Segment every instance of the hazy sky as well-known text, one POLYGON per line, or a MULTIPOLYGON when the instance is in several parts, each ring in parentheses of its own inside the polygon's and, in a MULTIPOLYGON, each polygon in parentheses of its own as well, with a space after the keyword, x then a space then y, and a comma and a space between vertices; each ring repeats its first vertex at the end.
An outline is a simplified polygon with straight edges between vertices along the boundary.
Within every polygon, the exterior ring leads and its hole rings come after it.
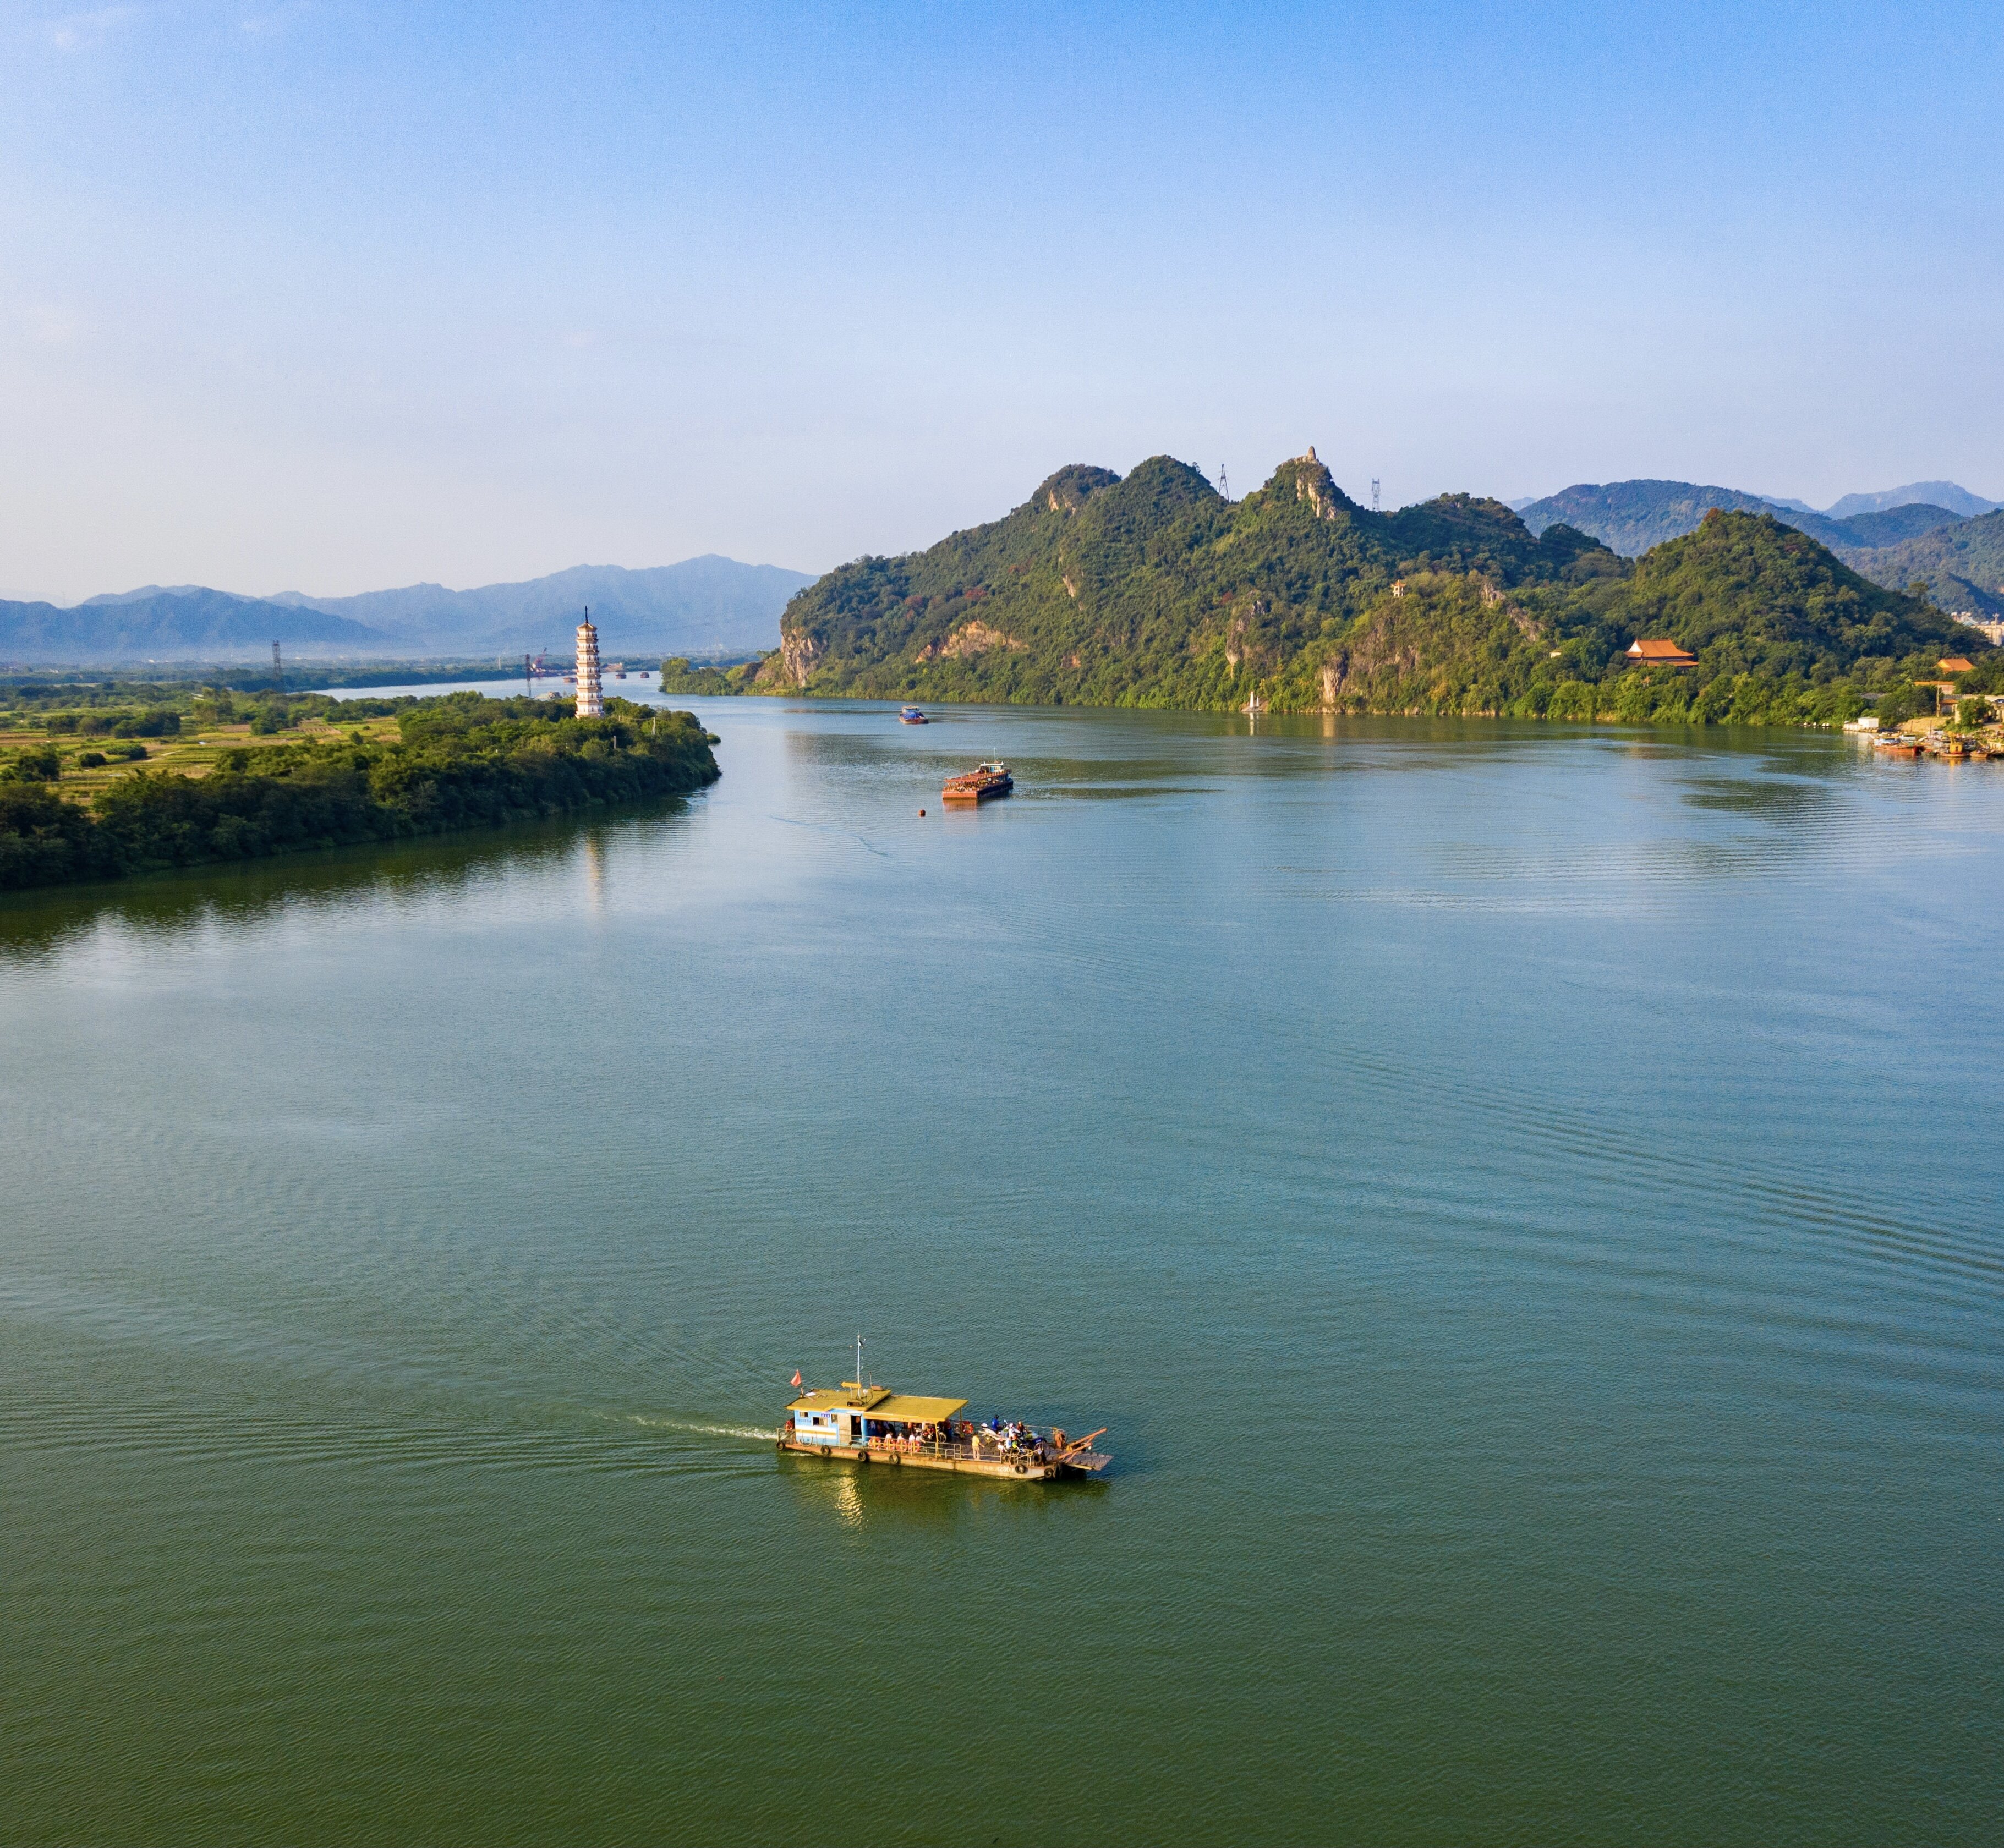
POLYGON ((1066 461, 1126 467, 1165 450, 1248 489, 1310 442, 1360 498, 1379 474, 1389 505, 1456 488, 1509 497, 1636 474, 1694 478, 1811 500, 1939 476, 2004 499, 2004 31, 1992 5, 884 6, 363 6, 0 7, 0 595, 70 600, 151 581, 335 594, 429 579, 463 586, 588 562, 648 565, 709 550, 812 570, 999 515, 1066 461))

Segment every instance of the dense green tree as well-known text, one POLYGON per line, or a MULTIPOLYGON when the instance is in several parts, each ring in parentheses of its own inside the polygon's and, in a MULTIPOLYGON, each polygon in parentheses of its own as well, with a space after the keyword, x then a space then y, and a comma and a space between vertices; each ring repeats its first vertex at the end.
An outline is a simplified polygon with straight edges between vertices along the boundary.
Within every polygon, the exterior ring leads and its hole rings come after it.
POLYGON ((61 756, 52 745, 26 747, 16 751, 12 761, 0 770, 0 780, 26 783, 51 782, 61 775, 61 756))

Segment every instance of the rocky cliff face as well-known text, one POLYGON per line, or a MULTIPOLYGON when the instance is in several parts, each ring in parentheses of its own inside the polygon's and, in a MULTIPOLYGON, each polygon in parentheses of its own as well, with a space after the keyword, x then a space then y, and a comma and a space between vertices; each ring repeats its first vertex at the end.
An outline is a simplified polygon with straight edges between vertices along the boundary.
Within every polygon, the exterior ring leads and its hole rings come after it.
POLYGON ((1081 510, 1094 492, 1117 485, 1121 478, 1112 471, 1088 465, 1070 465, 1055 474, 1040 486, 1039 492, 1050 513, 1071 513, 1081 510))
POLYGON ((1340 512, 1356 513, 1362 510, 1337 488, 1328 468, 1320 462, 1312 445, 1305 455, 1283 465, 1276 479, 1291 472, 1296 498, 1309 503, 1318 518, 1333 520, 1340 512))
POLYGON ((915 658, 920 661, 937 659, 962 660, 996 648, 1021 650, 1027 646, 1022 640, 977 620, 958 625, 943 642, 927 644, 915 658))
POLYGON ((821 645, 812 635, 801 633, 787 634, 783 628, 780 657, 783 677, 788 684, 799 689, 806 688, 815 663, 821 653, 821 645))

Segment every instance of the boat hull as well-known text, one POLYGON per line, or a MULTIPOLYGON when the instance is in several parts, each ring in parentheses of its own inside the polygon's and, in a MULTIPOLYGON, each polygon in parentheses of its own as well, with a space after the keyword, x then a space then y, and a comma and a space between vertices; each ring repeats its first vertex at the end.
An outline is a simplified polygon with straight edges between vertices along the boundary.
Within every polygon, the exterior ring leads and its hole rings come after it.
POLYGON ((949 785, 942 791, 942 800, 944 803, 973 804, 1008 795, 1013 789, 1013 782, 1007 779, 997 780, 970 787, 958 787, 949 785))
POLYGON ((1014 1482, 1046 1481, 1055 1479, 1065 1467, 1052 1458, 1042 1460, 1013 1453, 999 1453, 994 1456, 936 1454, 895 1446, 842 1446, 800 1442, 782 1437, 777 1446, 783 1451, 831 1461, 973 1475, 1014 1482))

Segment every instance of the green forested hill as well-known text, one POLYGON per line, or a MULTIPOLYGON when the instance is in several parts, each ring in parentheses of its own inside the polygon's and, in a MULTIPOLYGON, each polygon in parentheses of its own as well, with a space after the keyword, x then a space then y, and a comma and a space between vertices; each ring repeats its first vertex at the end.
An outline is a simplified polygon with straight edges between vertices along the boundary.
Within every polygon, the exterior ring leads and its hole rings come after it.
POLYGON ((1929 583, 1935 601, 1945 608, 1966 611, 1993 619, 2004 618, 2004 509, 1878 549, 1859 560, 1859 569, 1880 585, 1901 589, 1918 579, 1929 583))
POLYGON ((762 688, 910 698, 1235 708, 1255 695, 1283 709, 1796 719, 1849 715, 1867 691, 1931 670, 1945 643, 1967 653, 1973 635, 1928 606, 1866 582, 1806 535, 1764 514, 1713 513, 1693 532, 1631 565, 1565 525, 1533 535, 1500 502, 1452 495, 1387 515, 1370 514, 1344 496, 1311 450, 1239 502, 1225 502, 1198 471, 1165 456, 1142 463, 1126 478, 1084 466, 1061 470, 1004 520, 952 536, 923 553, 857 560, 795 597, 782 618, 782 646, 759 672, 762 688), (1700 656, 1700 668, 1682 674, 1631 670, 1621 652, 1639 635, 1671 636, 1700 656))
POLYGON ((1102 468, 1063 469, 1002 521, 955 534, 921 554, 864 558, 832 572, 794 599, 782 618, 782 650, 767 665, 766 684, 885 696, 1193 706, 1235 704, 1310 650, 1338 636, 1406 571, 1474 574, 1497 586, 1549 582, 1619 567, 1613 555, 1564 527, 1534 539, 1500 502, 1452 495, 1387 516, 1368 513, 1344 496, 1313 453, 1280 467, 1266 487, 1235 504, 1224 501, 1197 471, 1165 456, 1142 463, 1124 480, 1102 468))

